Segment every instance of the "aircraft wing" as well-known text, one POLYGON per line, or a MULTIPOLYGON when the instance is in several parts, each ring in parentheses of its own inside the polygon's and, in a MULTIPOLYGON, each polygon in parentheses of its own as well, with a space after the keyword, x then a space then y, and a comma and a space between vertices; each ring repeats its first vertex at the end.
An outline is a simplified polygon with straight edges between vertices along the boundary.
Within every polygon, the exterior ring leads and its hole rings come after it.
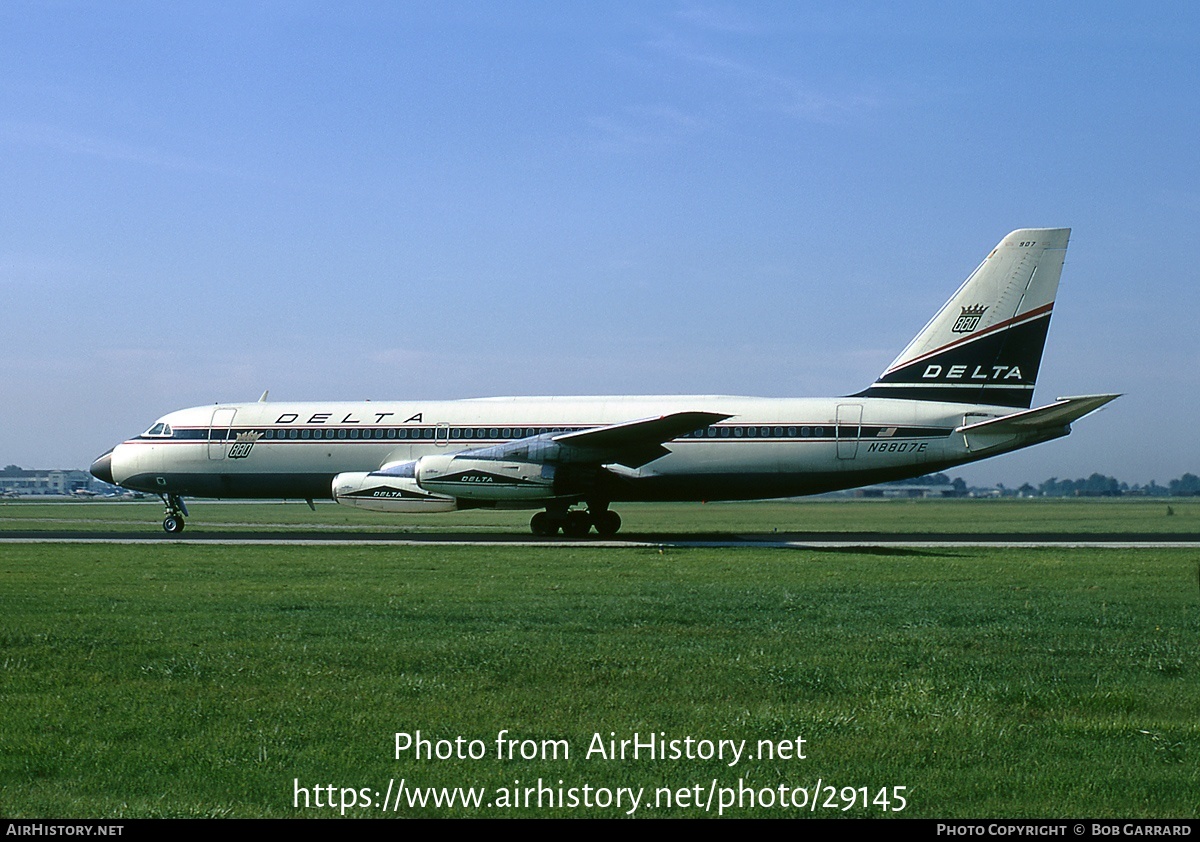
POLYGON ((479 449, 467 449, 450 455, 489 460, 502 460, 541 464, 619 464, 632 468, 639 467, 670 452, 662 443, 731 417, 727 414, 707 412, 683 412, 564 433, 547 433, 479 449))
MULTIPOLYGON (((675 413, 565 433, 548 433, 516 440, 493 446, 455 451, 436 458, 506 461, 549 465, 618 464, 631 468, 637 468, 671 452, 662 443, 732 417, 727 414, 698 411, 675 413)), ((386 463, 375 473, 395 477, 410 478, 415 476, 416 461, 386 463)))
POLYGON ((1026 433, 1041 429, 1066 426, 1121 396, 1117 394, 1102 394, 1059 398, 1051 404, 984 421, 958 427, 955 433, 978 433, 1007 434, 1026 433))
POLYGON ((726 414, 706 412, 682 412, 631 421, 585 430, 550 435, 550 439, 558 448, 556 461, 573 462, 615 463, 636 469, 671 452, 662 443, 731 417, 726 414))
POLYGON ((591 429, 553 435, 552 440, 562 445, 617 450, 657 445, 731 417, 731 415, 707 412, 682 412, 657 417, 630 421, 591 429))

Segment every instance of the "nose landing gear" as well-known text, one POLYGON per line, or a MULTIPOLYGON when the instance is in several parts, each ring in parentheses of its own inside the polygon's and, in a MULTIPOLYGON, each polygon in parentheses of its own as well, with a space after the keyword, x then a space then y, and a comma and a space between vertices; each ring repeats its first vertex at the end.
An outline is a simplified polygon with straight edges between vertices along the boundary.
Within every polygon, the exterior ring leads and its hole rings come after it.
POLYGON ((166 510, 165 517, 163 521, 163 530, 169 534, 177 534, 183 531, 185 526, 185 517, 188 513, 186 506, 181 497, 175 494, 161 494, 166 510))

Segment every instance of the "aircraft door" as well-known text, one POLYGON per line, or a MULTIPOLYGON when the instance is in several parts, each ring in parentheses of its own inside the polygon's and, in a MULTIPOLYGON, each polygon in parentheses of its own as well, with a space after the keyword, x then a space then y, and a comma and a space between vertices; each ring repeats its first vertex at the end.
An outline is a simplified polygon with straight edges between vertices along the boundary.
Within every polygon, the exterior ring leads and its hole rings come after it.
POLYGON ((230 430, 237 410, 233 408, 217 408, 212 415, 209 429, 208 446, 208 456, 210 460, 225 459, 229 447, 228 440, 230 430))
POLYGON ((837 406, 836 428, 837 448, 837 458, 843 460, 850 460, 856 458, 861 434, 862 405, 858 404, 851 405, 843 404, 837 406))
POLYGON ((449 441, 449 432, 450 428, 448 423, 443 422, 437 424, 435 428, 435 445, 439 447, 445 447, 449 441))

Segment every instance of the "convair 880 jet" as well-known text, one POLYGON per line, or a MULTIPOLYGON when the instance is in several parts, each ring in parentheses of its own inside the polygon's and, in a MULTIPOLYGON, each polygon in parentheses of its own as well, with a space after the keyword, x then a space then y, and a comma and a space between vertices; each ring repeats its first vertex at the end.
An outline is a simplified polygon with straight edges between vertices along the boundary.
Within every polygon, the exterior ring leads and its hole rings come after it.
POLYGON ((615 534, 622 522, 610 505, 626 501, 749 500, 807 495, 922 475, 1066 436, 1073 422, 1113 400, 1117 395, 1068 396, 1032 409, 1032 398, 1070 233, 1069 229, 1022 229, 1006 236, 869 388, 843 397, 782 399, 726 396, 512 397, 433 402, 265 402, 219 404, 172 412, 95 460, 90 472, 108 483, 161 495, 167 508, 163 529, 174 534, 184 529, 185 497, 326 499, 381 512, 435 512, 482 507, 542 509, 530 521, 535 535, 615 534))

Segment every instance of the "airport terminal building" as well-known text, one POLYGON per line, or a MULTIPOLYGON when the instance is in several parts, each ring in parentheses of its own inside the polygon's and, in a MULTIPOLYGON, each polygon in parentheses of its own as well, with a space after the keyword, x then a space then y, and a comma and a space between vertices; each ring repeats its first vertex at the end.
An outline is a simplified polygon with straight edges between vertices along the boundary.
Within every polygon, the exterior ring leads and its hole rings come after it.
POLYGON ((0 471, 0 494, 7 497, 55 495, 59 496, 72 495, 79 491, 93 491, 96 482, 90 474, 82 470, 52 470, 22 469, 11 465, 0 471))

